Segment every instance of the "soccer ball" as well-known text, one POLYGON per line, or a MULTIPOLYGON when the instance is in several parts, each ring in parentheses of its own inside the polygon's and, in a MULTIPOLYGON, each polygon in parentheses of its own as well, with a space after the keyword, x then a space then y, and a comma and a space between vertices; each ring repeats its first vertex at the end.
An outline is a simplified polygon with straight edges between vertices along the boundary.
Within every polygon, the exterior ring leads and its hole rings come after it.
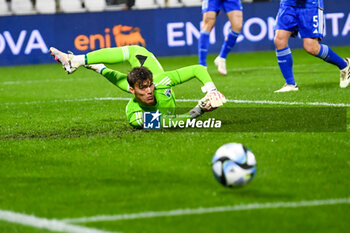
POLYGON ((231 187, 236 186, 242 186, 250 182, 254 177, 256 173, 256 160, 254 154, 246 147, 239 143, 230 143, 222 146, 217 150, 212 160, 212 170, 215 178, 219 182, 225 186, 231 187))

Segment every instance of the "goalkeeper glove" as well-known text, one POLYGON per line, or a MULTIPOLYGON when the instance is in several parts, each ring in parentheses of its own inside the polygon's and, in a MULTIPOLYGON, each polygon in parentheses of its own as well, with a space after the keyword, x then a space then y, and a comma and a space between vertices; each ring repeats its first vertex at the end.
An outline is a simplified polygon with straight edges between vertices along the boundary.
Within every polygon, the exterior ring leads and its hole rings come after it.
POLYGON ((225 103, 226 103, 226 100, 223 94, 216 90, 215 90, 208 92, 205 97, 200 100, 199 104, 201 104, 201 106, 209 111, 212 109, 214 109, 221 106, 225 103))
POLYGON ((202 91, 205 93, 207 93, 205 97, 201 99, 201 100, 199 103, 202 107, 208 111, 212 110, 223 105, 225 102, 226 104, 226 100, 223 94, 218 91, 217 90, 213 82, 208 82, 202 87, 202 91))
POLYGON ((218 107, 222 106, 222 105, 227 102, 223 94, 216 90, 215 84, 211 82, 207 82, 202 88, 202 91, 207 93, 205 97, 201 99, 198 103, 194 108, 190 110, 189 114, 190 114, 192 118, 195 118, 201 116, 204 112, 211 111, 212 111, 218 107))
POLYGON ((212 111, 218 107, 212 107, 210 100, 207 96, 209 93, 205 96, 205 97, 198 101, 198 104, 192 109, 191 109, 189 113, 192 118, 196 118, 200 116, 206 112, 211 111, 212 111))

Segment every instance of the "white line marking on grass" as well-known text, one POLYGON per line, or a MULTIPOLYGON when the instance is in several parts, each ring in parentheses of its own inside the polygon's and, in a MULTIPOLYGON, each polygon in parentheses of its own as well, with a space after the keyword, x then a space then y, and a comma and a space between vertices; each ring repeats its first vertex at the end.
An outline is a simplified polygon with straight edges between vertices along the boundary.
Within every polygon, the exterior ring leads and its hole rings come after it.
MULTIPOLYGON (((342 107, 350 107, 350 104, 344 103, 337 103, 317 102, 292 102, 280 101, 260 100, 231 100, 227 99, 227 102, 236 103, 258 104, 262 104, 279 105, 302 105, 319 106, 323 106, 342 107)), ((177 102, 198 102, 198 100, 192 99, 178 99, 177 102)))
MULTIPOLYGON (((250 67, 234 68, 230 70, 232 71, 247 71, 264 70, 280 70, 279 66, 256 66, 254 67, 250 67)), ((299 64, 294 66, 297 67, 309 67, 313 66, 318 67, 322 65, 322 63, 316 63, 314 64, 299 64)))
POLYGON ((113 232, 109 232, 92 228, 85 227, 81 226, 72 225, 58 220, 51 220, 43 218, 40 218, 35 216, 12 212, 13 211, 0 210, 0 220, 23 225, 29 226, 37 228, 44 229, 56 232, 82 233, 111 233, 113 232))
MULTIPOLYGON (((240 104, 240 103, 251 104, 256 104, 279 105, 297 105, 318 106, 342 107, 350 107, 350 104, 346 103, 338 103, 316 102, 292 102, 280 101, 260 100, 227 100, 227 102, 235 103, 240 104)), ((14 102, 0 103, 0 106, 5 105, 29 105, 33 104, 54 103, 77 102, 101 101, 129 101, 130 99, 131 98, 123 97, 98 97, 94 98, 90 98, 61 100, 34 101, 22 102, 14 102)), ((175 101, 180 102, 198 102, 198 99, 178 99, 175 101)))
POLYGON ((130 99, 131 98, 115 97, 105 97, 99 98, 95 97, 97 98, 91 98, 73 99, 67 99, 57 100, 53 100, 41 101, 43 100, 36 101, 18 102, 0 103, 0 105, 28 105, 35 104, 54 103, 60 103, 77 102, 81 102, 100 101, 129 101, 130 99))
POLYGON ((165 217, 173 216, 194 215, 207 214, 221 212, 243 211, 247 210, 266 209, 291 208, 307 207, 318 206, 333 205, 346 204, 350 204, 350 198, 342 198, 340 199, 312 200, 310 201, 305 200, 296 202, 285 202, 263 203, 259 203, 243 204, 231 206, 224 206, 205 208, 201 207, 196 209, 180 209, 165 211, 155 211, 136 213, 125 214, 115 215, 104 215, 89 217, 67 219, 62 220, 70 223, 85 223, 89 222, 110 221, 114 221, 146 218, 165 217))
POLYGON ((78 81, 85 80, 89 79, 89 77, 84 77, 86 78, 69 78, 61 79, 37 80, 31 80, 13 81, 8 81, 0 82, 0 85, 14 85, 31 84, 42 83, 59 82, 70 82, 80 80, 78 81))
POLYGON ((350 107, 350 104, 344 103, 336 103, 318 102, 293 102, 279 101, 261 100, 227 100, 228 102, 237 103, 259 104, 263 104, 280 105, 299 105, 318 106, 323 106, 342 107, 350 107))

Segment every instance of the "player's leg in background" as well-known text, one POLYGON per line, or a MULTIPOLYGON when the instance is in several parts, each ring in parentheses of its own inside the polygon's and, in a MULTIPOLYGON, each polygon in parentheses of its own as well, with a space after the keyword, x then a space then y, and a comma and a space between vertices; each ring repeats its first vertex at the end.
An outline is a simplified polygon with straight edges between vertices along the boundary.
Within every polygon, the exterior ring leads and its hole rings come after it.
POLYGON ((292 33, 292 32, 284 30, 276 30, 275 33, 274 43, 276 48, 276 54, 280 70, 286 82, 286 85, 276 92, 279 92, 290 91, 293 89, 297 88, 296 85, 294 78, 293 69, 293 59, 291 51, 288 45, 289 38, 291 37, 292 33))
POLYGON ((350 64, 348 58, 344 59, 334 52, 331 48, 324 44, 319 44, 319 42, 317 38, 311 39, 313 38, 304 38, 303 40, 303 44, 304 48, 308 53, 321 59, 327 62, 328 63, 335 65, 339 68, 341 72, 340 81, 340 88, 344 88, 348 86, 350 81, 350 64))
POLYGON ((285 80, 285 85, 280 89, 274 92, 279 92, 298 91, 298 88, 296 84, 294 79, 293 68, 293 59, 291 51, 288 45, 289 38, 296 35, 298 31, 298 25, 296 19, 297 15, 295 7, 287 6, 281 4, 276 18, 275 33, 274 43, 276 48, 276 54, 279 67, 282 74, 285 80))
POLYGON ((347 66, 347 62, 333 51, 332 50, 331 48, 326 45, 322 44, 319 44, 319 42, 317 38, 303 38, 303 46, 306 52, 323 60, 329 63, 337 66, 340 70, 345 68, 347 66))
POLYGON ((206 60, 209 48, 210 43, 209 39, 210 35, 210 33, 215 24, 216 18, 216 12, 214 11, 209 11, 204 13, 203 14, 203 23, 201 28, 200 35, 198 43, 198 52, 199 64, 204 66, 206 67, 207 65, 206 60))
POLYGON ((227 13, 227 16, 231 24, 231 28, 222 46, 219 56, 215 59, 215 63, 218 67, 218 72, 224 75, 228 74, 227 73, 226 66, 226 59, 228 54, 234 46, 241 31, 243 23, 243 12, 239 10, 234 10, 227 13))
POLYGON ((299 22, 301 30, 300 31, 301 36, 303 39, 303 46, 306 52, 323 60, 329 63, 337 66, 340 70, 340 87, 344 88, 348 86, 350 81, 350 65, 348 59, 344 59, 334 52, 331 48, 324 44, 320 44, 319 41, 323 38, 324 32, 324 23, 323 10, 316 8, 302 8, 298 9, 299 13, 299 22))

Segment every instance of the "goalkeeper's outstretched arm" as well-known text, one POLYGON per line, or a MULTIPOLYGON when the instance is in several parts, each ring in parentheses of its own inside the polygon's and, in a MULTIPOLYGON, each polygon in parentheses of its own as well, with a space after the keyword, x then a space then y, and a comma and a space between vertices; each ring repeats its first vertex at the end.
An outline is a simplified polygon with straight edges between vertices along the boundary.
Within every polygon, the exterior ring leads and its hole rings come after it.
POLYGON ((197 78, 203 85, 202 90, 205 93, 207 93, 205 97, 200 100, 197 106, 190 111, 191 118, 195 118, 201 115, 207 111, 211 111, 223 105, 226 101, 224 95, 217 91, 216 87, 211 78, 207 70, 204 66, 198 65, 194 65, 186 67, 173 71, 176 74, 168 76, 171 77, 171 84, 174 85, 180 84, 189 80, 193 78, 197 78))
POLYGON ((177 85, 185 82, 190 80, 193 78, 199 79, 198 80, 205 86, 211 85, 209 84, 213 82, 207 70, 204 66, 198 65, 192 65, 169 72, 170 73, 169 78, 172 80, 171 85, 177 85))
MULTIPOLYGON (((212 80, 207 70, 204 66, 200 65, 193 65, 191 66, 190 66, 175 70, 176 71, 169 72, 169 77, 171 80, 171 84, 172 86, 180 84, 192 79, 192 78, 196 78, 197 79, 203 84, 202 89, 203 93, 209 93, 214 91, 218 92, 215 85, 212 80)), ((217 99, 219 100, 225 97, 220 93, 220 95, 217 95, 217 99)), ((219 102, 212 107, 218 107, 222 105, 223 104, 219 102)))

